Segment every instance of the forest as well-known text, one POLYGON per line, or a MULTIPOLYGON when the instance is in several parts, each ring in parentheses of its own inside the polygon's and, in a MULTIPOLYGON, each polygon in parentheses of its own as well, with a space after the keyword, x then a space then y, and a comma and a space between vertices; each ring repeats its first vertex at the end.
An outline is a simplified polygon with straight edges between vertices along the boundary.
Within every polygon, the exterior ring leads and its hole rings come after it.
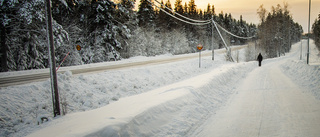
MULTIPOLYGON (((171 17, 158 8, 153 6, 148 0, 140 0, 140 4, 135 11, 135 0, 120 0, 116 1, 104 0, 52 0, 52 6, 53 28, 56 63, 60 64, 66 55, 69 54, 62 66, 71 66, 101 62, 111 61, 115 61, 136 56, 152 56, 164 54, 177 54, 192 53, 197 51, 196 45, 202 44, 205 50, 211 50, 211 43, 214 43, 213 49, 223 48, 223 43, 216 30, 212 33, 212 24, 201 26, 190 25, 171 17), (81 46, 81 51, 76 49, 77 45, 81 46)), ((0 36, 0 42, 1 72, 48 68, 48 52, 46 36, 46 21, 44 0, 0 0, 0 36)), ((283 6, 272 7, 272 11, 268 13, 263 6, 259 7, 257 13, 261 19, 261 24, 257 25, 244 21, 241 15, 239 21, 232 17, 231 13, 216 13, 214 5, 208 4, 206 10, 198 9, 195 0, 191 0, 187 3, 182 3, 182 0, 177 0, 172 4, 168 1, 162 1, 160 7, 169 13, 174 14, 171 10, 166 9, 165 6, 177 13, 190 18, 200 20, 208 20, 212 19, 225 29, 236 35, 243 37, 256 36, 253 40, 256 40, 260 48, 270 57, 275 57, 290 50, 292 42, 296 42, 300 40, 302 32, 302 28, 299 24, 294 22, 287 8, 287 3, 283 6)), ((248 41, 231 36, 224 32, 221 33, 228 45, 237 45, 246 43, 248 41)))
POLYGON ((279 3, 276 7, 272 6, 270 12, 267 11, 262 5, 257 9, 257 13, 260 19, 260 23, 258 26, 258 28, 259 48, 266 53, 268 58, 278 57, 290 51, 291 47, 291 45, 295 42, 299 42, 301 39, 303 31, 302 26, 296 22, 294 22, 293 17, 292 17, 288 8, 289 4, 285 2, 283 6, 282 7, 279 3))
POLYGON ((314 22, 312 26, 312 30, 313 38, 318 49, 320 52, 320 14, 319 12, 318 17, 314 22))

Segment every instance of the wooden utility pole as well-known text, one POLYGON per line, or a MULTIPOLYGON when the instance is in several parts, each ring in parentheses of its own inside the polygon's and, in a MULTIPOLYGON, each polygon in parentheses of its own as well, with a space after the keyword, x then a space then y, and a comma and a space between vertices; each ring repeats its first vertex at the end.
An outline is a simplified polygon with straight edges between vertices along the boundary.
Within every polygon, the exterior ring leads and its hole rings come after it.
POLYGON ((214 31, 213 33, 214 29, 214 25, 213 18, 213 14, 212 17, 212 31, 211 29, 212 33, 212 41, 211 42, 212 46, 211 44, 212 48, 212 60, 214 60, 214 31))
POLYGON ((311 4, 311 0, 309 0, 309 10, 308 25, 308 37, 307 52, 307 64, 309 64, 310 48, 309 50, 310 36, 310 18, 311 4))
POLYGON ((51 8, 51 4, 50 0, 46 0, 46 16, 47 22, 46 20, 47 28, 47 36, 49 56, 50 72, 51 89, 52 93, 53 109, 54 117, 56 117, 58 115, 60 115, 60 110, 58 88, 56 70, 56 66, 54 50, 53 32, 52 25, 52 17, 51 8))

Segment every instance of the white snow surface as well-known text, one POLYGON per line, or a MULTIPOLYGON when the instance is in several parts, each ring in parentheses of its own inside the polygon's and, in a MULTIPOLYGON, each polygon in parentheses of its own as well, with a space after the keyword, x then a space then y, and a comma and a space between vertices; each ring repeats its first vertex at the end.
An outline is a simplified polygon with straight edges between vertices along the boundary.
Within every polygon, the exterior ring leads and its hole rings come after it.
MULTIPOLYGON (((236 94, 232 95, 231 99, 227 102, 226 106, 222 107, 218 110, 216 115, 212 116, 194 132, 189 136, 204 136, 227 137, 269 136, 276 137, 291 136, 316 137, 320 135, 319 126, 320 128, 320 101, 306 91, 310 91, 319 98, 319 66, 315 69, 302 64, 296 61, 288 60, 287 57, 282 57, 277 59, 271 59, 264 62, 263 67, 255 69, 251 72, 248 75, 244 80, 240 82, 235 90, 236 94), (297 82, 303 79, 313 83, 312 84, 301 86, 297 82), (311 77, 298 77, 303 75, 300 74, 303 67, 309 68, 302 72, 311 77), (288 76, 296 75, 294 80, 288 76), (308 72, 313 72, 313 76, 308 74, 308 72), (285 70, 289 75, 284 74, 285 70), (318 84, 314 84, 316 80, 318 84)), ((286 55, 290 57, 292 55, 286 55)))
MULTIPOLYGON (((52 119, 52 106, 50 80, 15 86, 0 88, 0 113, 1 123, 0 136, 63 136, 67 137, 90 136, 202 136, 280 136, 284 135, 313 136, 319 135, 320 119, 320 86, 320 67, 317 65, 306 65, 305 52, 303 50, 303 60, 299 60, 300 54, 300 43, 293 45, 292 51, 283 57, 264 60, 261 68, 257 67, 257 61, 234 63, 226 62, 223 54, 216 54, 213 62, 210 57, 202 57, 202 67, 199 68, 198 59, 191 59, 167 64, 143 66, 126 69, 108 71, 91 74, 74 75, 69 71, 63 74, 58 74, 58 81, 61 103, 65 103, 67 115, 52 119), (38 125, 40 117, 48 117, 49 121, 38 125), (292 104, 297 105, 297 111, 291 111, 292 104), (275 109, 274 113, 265 110, 275 109), (309 106, 302 110, 305 104, 309 106), (289 95, 288 99, 284 99, 289 95)), ((149 60, 155 58, 165 58, 174 57, 171 55, 164 55, 151 58, 141 57, 113 63, 121 63, 139 60, 149 60)), ((311 58, 314 64, 319 60, 318 52, 313 49, 311 58)), ((240 58, 243 58, 244 50, 240 50, 240 58)), ((1 74, 4 75, 21 75, 19 74, 1 74)), ((316 47, 311 43, 311 49, 316 47)))

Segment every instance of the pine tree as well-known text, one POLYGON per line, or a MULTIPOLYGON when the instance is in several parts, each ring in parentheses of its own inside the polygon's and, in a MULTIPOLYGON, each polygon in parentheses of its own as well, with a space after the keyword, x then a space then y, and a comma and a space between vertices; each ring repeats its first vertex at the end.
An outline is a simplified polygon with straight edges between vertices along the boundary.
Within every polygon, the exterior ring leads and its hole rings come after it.
POLYGON ((16 20, 14 19, 19 18, 14 14, 17 13, 18 8, 14 8, 17 7, 19 3, 18 3, 15 1, 11 3, 12 2, 6 1, 4 1, 0 3, 0 45, 0 59, 1 57, 0 64, 1 64, 0 68, 0 72, 7 71, 9 70, 9 63, 10 59, 8 56, 9 49, 8 42, 8 35, 11 31, 12 30, 14 25, 13 24, 16 20))
POLYGON ((212 8, 212 14, 215 15, 216 14, 215 11, 215 6, 213 4, 211 10, 212 8))
MULTIPOLYGON (((175 4, 173 5, 175 6, 174 9, 175 12, 181 15, 184 15, 184 8, 182 4, 182 0, 176 0, 175 4)), ((176 23, 176 28, 181 30, 182 32, 183 30, 183 29, 185 25, 186 24, 180 21, 176 21, 178 20, 174 19, 176 23)), ((178 18, 182 18, 180 16, 176 15, 174 15, 178 18)))
POLYGON ((135 1, 137 0, 120 0, 120 4, 127 10, 133 11, 132 10, 134 7, 135 1))
POLYGON ((155 21, 154 23, 155 17, 155 12, 153 8, 150 3, 146 0, 140 0, 140 3, 139 8, 137 14, 138 14, 139 26, 142 27, 155 27, 155 21))
POLYGON ((186 2, 185 1, 184 11, 184 15, 188 16, 189 15, 188 6, 186 2))
POLYGON ((137 27, 138 26, 137 15, 135 11, 133 11, 135 0, 121 0, 121 1, 117 6, 117 8, 115 16, 115 20, 117 20, 117 26, 119 26, 119 31, 120 35, 116 35, 116 39, 121 43, 122 47, 122 48, 120 51, 121 57, 125 58, 129 58, 130 56, 128 53, 129 46, 130 46, 128 41, 132 36, 133 32, 137 27))
POLYGON ((275 6, 271 8, 271 12, 267 13, 263 6, 260 6, 257 12, 261 19, 261 22, 258 27, 259 29, 259 33, 258 33, 260 41, 260 47, 264 50, 266 51, 268 57, 276 57, 282 55, 283 55, 291 49, 291 43, 297 41, 297 39, 301 37, 301 33, 299 33, 303 30, 301 29, 300 25, 293 25, 297 23, 295 23, 290 15, 290 13, 288 9, 288 5, 289 4, 285 3, 283 8, 279 3, 276 8, 275 6), (267 16, 265 17, 266 12, 267 16))
POLYGON ((312 26, 313 38, 314 36, 315 43, 319 51, 320 51, 320 14, 319 14, 317 19, 315 21, 312 26))
POLYGON ((197 9, 195 4, 195 0, 190 0, 188 6, 188 13, 190 16, 191 17, 196 17, 197 15, 197 9))
MULTIPOLYGON (((161 29, 162 29, 166 28, 167 20, 167 15, 164 11, 160 10, 159 9, 159 14, 157 16, 157 26, 161 29)), ((164 6, 163 7, 164 3, 163 0, 161 0, 161 4, 160 8, 166 11, 169 11, 167 10, 166 10, 164 6)))
POLYGON ((8 45, 9 45, 8 52, 8 64, 11 70, 23 70, 32 69, 45 68, 47 64, 47 57, 45 53, 47 52, 47 46, 43 43, 46 43, 45 21, 44 8, 44 1, 37 1, 31 0, 15 5, 19 10, 16 12, 18 13, 14 22, 15 26, 12 29, 9 40, 8 45))
POLYGON ((182 0, 176 0, 175 5, 174 11, 182 15, 184 12, 184 10, 182 4, 182 0))
MULTIPOLYGON (((169 15, 165 14, 166 23, 166 27, 168 30, 172 30, 172 29, 176 28, 177 24, 176 19, 175 19, 169 15)), ((168 0, 165 5, 165 6, 169 8, 169 9, 165 9, 168 13, 173 14, 172 11, 171 13, 172 8, 170 1, 171 0, 168 0), (169 10, 170 8, 171 10, 169 10)))

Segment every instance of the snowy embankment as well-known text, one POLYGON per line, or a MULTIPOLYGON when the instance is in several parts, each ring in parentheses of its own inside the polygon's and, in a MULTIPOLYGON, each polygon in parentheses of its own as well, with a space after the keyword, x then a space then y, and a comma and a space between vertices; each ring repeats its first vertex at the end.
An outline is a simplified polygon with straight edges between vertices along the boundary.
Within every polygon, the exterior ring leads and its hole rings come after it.
POLYGON ((203 74, 166 86, 141 94, 125 98, 121 98, 117 101, 106 106, 98 109, 86 112, 67 115, 44 126, 49 126, 30 135, 31 136, 87 136, 166 136, 170 135, 177 136, 182 136, 188 133, 193 128, 205 119, 207 115, 215 112, 215 110, 227 100, 229 96, 233 94, 234 85, 241 79, 245 77, 247 73, 257 65, 253 63, 244 63, 224 65, 218 68, 203 74))
POLYGON ((289 77, 294 80, 296 84, 305 89, 310 93, 312 93, 316 98, 320 100, 320 66, 316 65, 314 66, 310 65, 312 66, 307 65, 305 61, 295 60, 289 60, 282 66, 283 68, 283 72, 285 72, 289 77))
POLYGON ((306 61, 307 59, 306 55, 307 51, 307 40, 302 40, 302 48, 301 47, 301 43, 299 42, 292 46, 290 58, 282 65, 282 69, 284 73, 288 75, 296 84, 303 88, 308 92, 310 93, 318 99, 320 100, 320 53, 318 49, 316 47, 313 40, 310 40, 310 65, 307 65, 306 61), (300 60, 300 54, 302 54, 302 58, 300 60))
MULTIPOLYGON (((139 94, 167 85, 202 74, 229 63, 224 61, 225 59, 224 54, 215 54, 215 61, 212 61, 210 56, 208 57, 202 57, 202 64, 200 69, 198 59, 191 59, 184 61, 169 63, 158 65, 153 65, 138 67, 127 69, 115 70, 89 74, 74 75, 69 71, 62 74, 58 74, 58 83, 59 87, 61 108, 69 115, 78 112, 86 111, 102 107, 116 102, 121 98, 139 94)), ((0 127, 1 125, 0 136, 16 136, 25 135, 32 131, 32 129, 38 126, 41 117, 48 117, 50 122, 53 120, 52 115, 52 101, 50 84, 49 80, 42 82, 38 82, 15 86, 0 88, 0 102, 2 102, 0 105, 0 127)), ((122 64, 126 62, 145 61, 156 59, 175 57, 171 55, 163 55, 165 56, 151 57, 137 57, 132 59, 116 62, 111 62, 108 64, 122 64)), ((15 73, 10 72, 10 75, 17 75, 29 73, 29 71, 24 71, 23 73, 19 72, 15 73)), ((206 51, 202 53, 209 53, 212 51, 206 51)), ((69 68, 60 68, 63 70, 67 70, 69 68)), ((30 73, 37 73, 34 71, 30 71, 30 73)), ((84 65, 83 67, 88 67, 88 65, 84 65)), ((191 56, 189 55, 180 55, 183 56, 191 56)), ((38 70, 42 72, 44 70, 38 70)))

